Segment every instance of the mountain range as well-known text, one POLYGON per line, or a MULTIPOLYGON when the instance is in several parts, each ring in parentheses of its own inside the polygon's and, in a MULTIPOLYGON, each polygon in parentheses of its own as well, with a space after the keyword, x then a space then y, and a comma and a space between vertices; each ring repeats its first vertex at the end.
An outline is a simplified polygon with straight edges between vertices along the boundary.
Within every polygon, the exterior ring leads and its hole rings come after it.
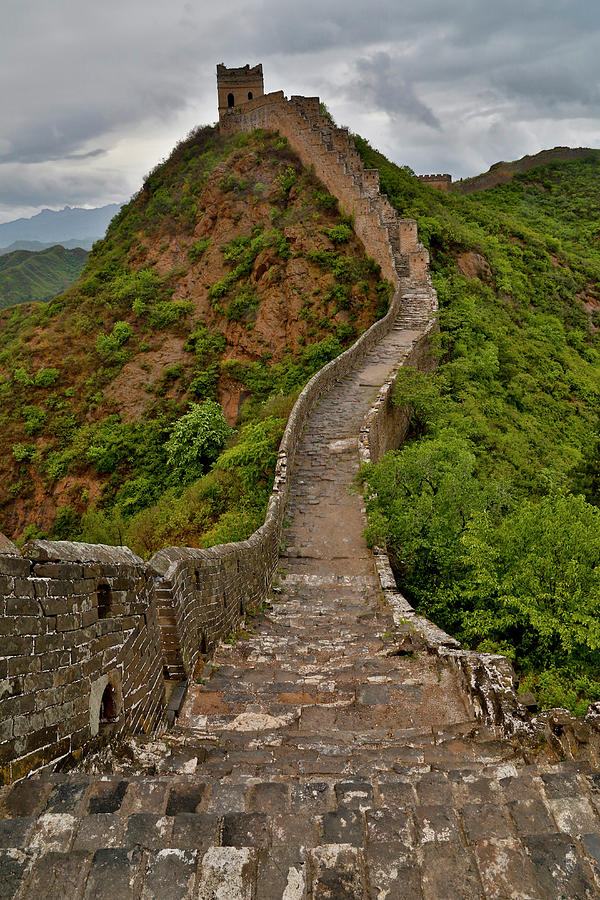
POLYGON ((45 209, 30 218, 21 218, 0 224, 0 253, 20 249, 40 250, 59 244, 72 248, 78 246, 90 249, 93 243, 103 237, 111 220, 120 210, 120 204, 113 203, 99 208, 88 209, 66 206, 60 211, 45 209), (39 242, 45 246, 23 246, 22 242, 39 242), (18 246, 11 246, 18 242, 18 246))

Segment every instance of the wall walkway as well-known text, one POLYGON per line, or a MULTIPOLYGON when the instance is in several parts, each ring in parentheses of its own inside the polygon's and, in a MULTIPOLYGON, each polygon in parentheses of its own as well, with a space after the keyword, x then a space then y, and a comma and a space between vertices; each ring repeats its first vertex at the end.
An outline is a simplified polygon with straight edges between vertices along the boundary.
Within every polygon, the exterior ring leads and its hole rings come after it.
POLYGON ((290 416, 279 450, 274 485, 264 524, 247 541, 201 550, 176 546, 159 551, 146 566, 126 548, 95 547, 59 542, 31 542, 21 553, 0 550, 0 601, 3 605, 5 632, 10 635, 0 662, 0 677, 5 677, 4 693, 0 695, 0 780, 10 781, 55 761, 76 755, 105 736, 140 729, 151 731, 161 724, 164 707, 164 688, 157 673, 162 670, 169 679, 189 679, 224 636, 236 629, 246 609, 265 600, 278 560, 285 511, 298 441, 317 402, 341 379, 353 371, 392 328, 405 302, 424 303, 434 309, 436 301, 429 277, 427 251, 418 242, 415 220, 400 220, 379 189, 378 171, 365 169, 345 129, 337 129, 319 113, 319 98, 294 97, 288 101, 280 94, 270 94, 230 111, 223 124, 224 129, 277 128, 353 217, 356 233, 394 287, 389 311, 350 348, 315 375, 302 392, 290 416), (110 722, 97 723, 106 685, 116 697, 110 722), (42 602, 46 595, 57 599, 51 604, 42 602), (107 592, 113 595, 107 612, 107 592), (32 654, 36 662, 27 669, 32 654))

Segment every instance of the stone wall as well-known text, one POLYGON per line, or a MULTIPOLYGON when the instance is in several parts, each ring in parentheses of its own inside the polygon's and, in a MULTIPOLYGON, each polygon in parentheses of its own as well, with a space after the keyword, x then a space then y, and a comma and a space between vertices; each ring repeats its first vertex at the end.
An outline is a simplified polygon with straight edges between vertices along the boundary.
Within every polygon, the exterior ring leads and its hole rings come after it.
POLYGON ((153 579, 142 561, 128 549, 62 542, 32 541, 21 552, 5 547, 0 551, 0 619, 2 655, 0 659, 0 783, 6 783, 71 755, 76 756, 94 740, 99 742, 117 734, 134 731, 152 731, 160 724, 164 703, 164 687, 153 579), (107 719, 101 723, 101 705, 107 719))
POLYGON ((281 92, 272 93, 228 111, 222 116, 221 127, 225 132, 238 130, 249 131, 258 128, 277 130, 287 138, 305 166, 313 167, 317 176, 337 198, 344 213, 353 217, 355 231, 362 242, 367 253, 379 263, 384 277, 396 284, 397 275, 404 274, 413 279, 425 283, 428 276, 428 254, 423 245, 418 243, 416 221, 408 219, 399 220, 387 197, 379 192, 379 174, 377 170, 366 170, 347 130, 335 127, 328 117, 319 114, 319 98, 292 97, 288 101, 281 92), (396 258, 397 253, 403 257, 404 271, 399 271, 396 258))
POLYGON ((421 181, 428 184, 430 186, 443 191, 450 191, 452 186, 452 176, 446 173, 444 174, 434 174, 418 175, 417 178, 421 181))

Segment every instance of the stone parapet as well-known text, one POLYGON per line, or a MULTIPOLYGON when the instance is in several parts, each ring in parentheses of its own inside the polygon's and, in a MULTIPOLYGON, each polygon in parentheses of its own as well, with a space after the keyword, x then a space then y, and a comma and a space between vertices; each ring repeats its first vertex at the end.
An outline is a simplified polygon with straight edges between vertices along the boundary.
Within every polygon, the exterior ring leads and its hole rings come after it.
POLYGON ((33 541, 20 553, 0 553, 0 624, 3 636, 0 663, 0 782, 7 783, 67 757, 78 757, 84 748, 114 736, 134 731, 152 732, 161 723, 164 703, 160 641, 153 580, 144 563, 127 548, 59 542, 33 541))

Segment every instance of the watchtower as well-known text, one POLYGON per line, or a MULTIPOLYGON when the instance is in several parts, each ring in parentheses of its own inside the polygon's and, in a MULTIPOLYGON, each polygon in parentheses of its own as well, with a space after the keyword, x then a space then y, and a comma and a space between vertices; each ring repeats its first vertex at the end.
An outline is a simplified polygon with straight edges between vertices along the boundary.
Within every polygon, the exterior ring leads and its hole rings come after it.
POLYGON ((220 121, 227 110, 264 95, 264 86, 262 64, 251 67, 247 64, 238 68, 228 68, 222 64, 217 64, 217 73, 218 107, 220 121))

